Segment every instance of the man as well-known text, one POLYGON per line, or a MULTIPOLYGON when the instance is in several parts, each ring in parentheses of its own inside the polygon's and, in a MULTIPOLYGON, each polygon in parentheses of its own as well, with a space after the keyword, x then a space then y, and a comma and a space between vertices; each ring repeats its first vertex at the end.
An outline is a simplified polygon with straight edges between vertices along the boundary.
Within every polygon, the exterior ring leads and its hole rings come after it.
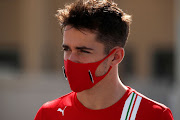
POLYGON ((120 9, 117 6, 114 2, 109 2, 105 0, 92 0, 84 1, 80 0, 76 2, 65 6, 65 9, 58 10, 57 17, 64 31, 63 37, 64 61, 64 73, 69 82, 72 92, 55 100, 45 103, 39 110, 34 120, 173 120, 172 114, 169 108, 142 95, 131 88, 122 84, 118 74, 118 65, 123 60, 124 54, 124 48, 129 32, 129 27, 131 20, 130 16, 126 14, 120 9))

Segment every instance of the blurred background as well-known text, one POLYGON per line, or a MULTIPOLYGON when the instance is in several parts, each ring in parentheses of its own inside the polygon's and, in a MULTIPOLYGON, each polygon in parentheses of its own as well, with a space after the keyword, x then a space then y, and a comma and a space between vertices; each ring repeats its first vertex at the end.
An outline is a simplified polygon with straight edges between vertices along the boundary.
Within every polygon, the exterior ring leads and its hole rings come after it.
MULTIPOLYGON (((55 17, 56 11, 59 8, 63 8, 64 4, 72 2, 72 0, 0 0, 0 107, 0 120, 33 120, 36 113, 43 103, 57 98, 71 91, 70 90, 68 83, 64 78, 62 73, 63 59, 63 52, 61 51, 62 37, 62 33, 59 25, 55 17)), ((147 96, 168 106, 172 110, 175 120, 180 119, 180 104, 177 103, 180 101, 180 38, 180 0, 114 0, 123 11, 131 15, 132 15, 133 21, 131 25, 131 32, 126 49, 126 55, 123 61, 119 66, 119 73, 124 84, 130 86, 140 92, 147 96)))

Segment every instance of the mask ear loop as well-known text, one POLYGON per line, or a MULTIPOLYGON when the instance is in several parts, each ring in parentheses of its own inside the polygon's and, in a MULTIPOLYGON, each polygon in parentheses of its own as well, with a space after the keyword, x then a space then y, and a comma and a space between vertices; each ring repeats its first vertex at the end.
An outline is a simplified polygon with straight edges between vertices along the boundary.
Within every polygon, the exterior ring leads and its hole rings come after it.
MULTIPOLYGON (((98 66, 106 59, 115 52, 116 49, 115 49, 111 51, 105 58, 100 61, 99 60, 98 66)), ((94 84, 94 82, 93 75, 92 75, 90 70, 88 71, 91 82, 94 84)), ((105 75, 108 73, 109 73, 109 70, 110 71, 112 67, 110 65, 110 67, 107 73, 105 75)), ((102 77, 101 75, 100 77, 102 77)), ((96 67, 96 69, 97 69, 97 68, 96 67)), ((95 77, 95 79, 96 79, 96 78, 95 77)))
POLYGON ((64 66, 62 67, 64 76, 66 79, 67 81, 67 76, 66 75, 64 66))
POLYGON ((96 68, 97 70, 97 68, 102 62, 114 53, 116 49, 113 49, 106 57, 99 61, 98 65, 96 68))

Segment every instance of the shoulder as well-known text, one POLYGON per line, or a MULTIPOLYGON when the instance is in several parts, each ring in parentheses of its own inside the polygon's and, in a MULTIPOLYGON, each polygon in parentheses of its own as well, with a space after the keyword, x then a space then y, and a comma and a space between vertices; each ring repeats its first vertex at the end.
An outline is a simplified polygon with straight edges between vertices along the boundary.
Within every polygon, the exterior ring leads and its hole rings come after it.
POLYGON ((142 94, 138 92, 134 92, 139 96, 142 97, 142 101, 141 102, 142 106, 143 106, 150 109, 151 111, 151 109, 154 110, 158 110, 163 111, 167 109, 168 107, 163 104, 149 98, 142 94))
POLYGON ((150 118, 152 119, 167 120, 173 120, 172 112, 171 111, 168 107, 163 104, 149 98, 138 92, 134 90, 132 91, 142 98, 141 101, 137 115, 139 114, 140 115, 145 117, 145 116, 150 118))
POLYGON ((54 108, 58 107, 62 105, 65 105, 72 104, 73 98, 75 93, 73 92, 67 94, 63 96, 61 96, 61 97, 54 100, 50 101, 47 102, 42 105, 42 108, 54 108))
POLYGON ((71 106, 73 104, 74 94, 76 93, 72 92, 70 93, 65 95, 61 97, 51 101, 49 101, 43 104, 39 110, 38 111, 36 115, 34 120, 41 120, 52 119, 52 117, 57 117, 57 112, 54 112, 58 110, 58 108, 64 108, 64 106, 71 106))

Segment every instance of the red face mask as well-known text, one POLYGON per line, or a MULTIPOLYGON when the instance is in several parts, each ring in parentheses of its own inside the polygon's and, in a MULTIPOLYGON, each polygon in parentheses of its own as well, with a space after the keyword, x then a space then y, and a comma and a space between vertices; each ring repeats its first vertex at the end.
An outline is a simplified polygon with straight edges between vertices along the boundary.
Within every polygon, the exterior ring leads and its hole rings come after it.
POLYGON ((103 59, 97 62, 91 63, 76 63, 69 60, 64 60, 65 69, 64 70, 65 77, 68 79, 71 90, 75 92, 80 92, 84 90, 92 88, 95 85, 105 77, 110 71, 112 67, 111 65, 107 73, 102 76, 95 76, 95 72, 98 66, 106 59, 116 50, 114 49, 110 54, 103 59))

